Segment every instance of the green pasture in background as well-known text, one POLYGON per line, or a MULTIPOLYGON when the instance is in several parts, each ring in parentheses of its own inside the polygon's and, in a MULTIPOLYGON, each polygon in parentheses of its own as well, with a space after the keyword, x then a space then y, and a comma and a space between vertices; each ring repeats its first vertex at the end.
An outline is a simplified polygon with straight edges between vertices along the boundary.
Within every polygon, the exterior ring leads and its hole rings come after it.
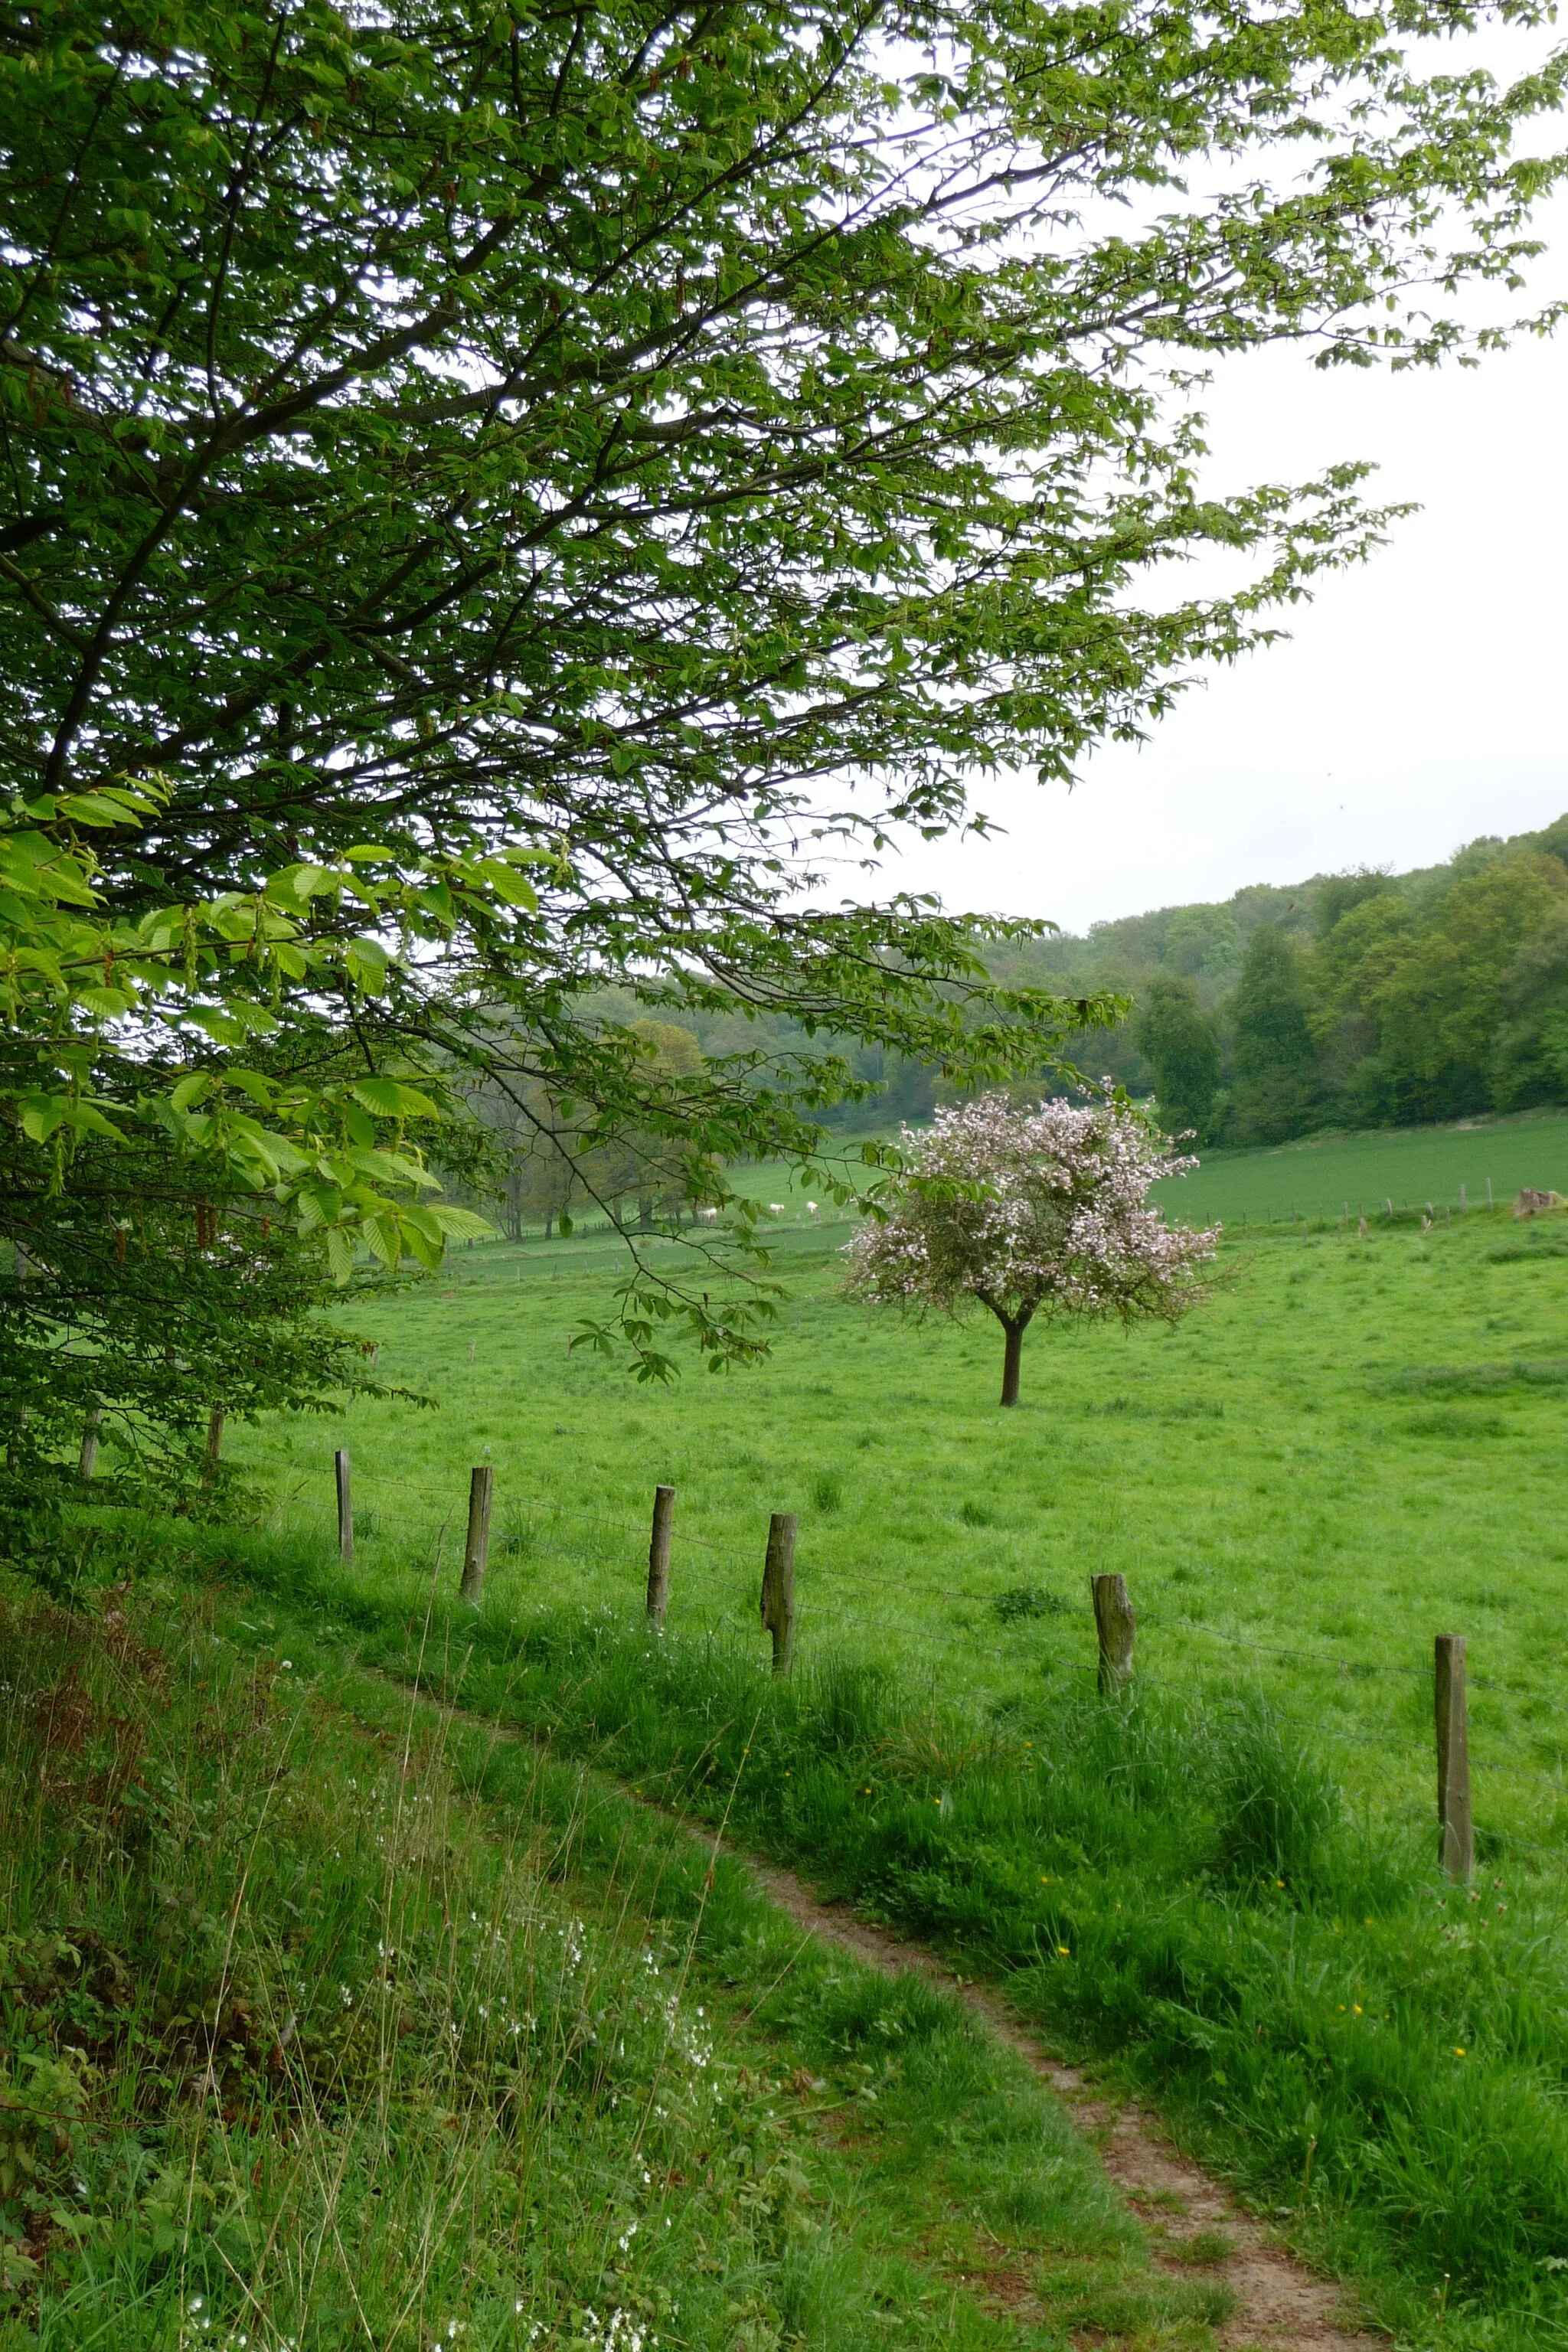
POLYGON ((1240 1682, 1260 1687, 1380 1811, 1426 1825, 1434 1814, 1431 1640, 1440 1631, 1468 1636, 1477 1813, 1482 1859, 1559 1854, 1568 1824, 1562 1601, 1568 1556, 1561 1498, 1568 1381, 1568 1225, 1477 1213, 1445 1226, 1226 1240, 1213 1298, 1177 1329, 1030 1332, 1020 1409, 998 1411, 1001 1338, 990 1318, 911 1328, 844 1302, 833 1240, 789 1207, 776 1227, 776 1271, 786 1290, 771 1361, 750 1372, 636 1388, 619 1366, 568 1344, 584 1318, 603 1316, 619 1260, 612 1242, 485 1245, 458 1254, 450 1276, 358 1313, 387 1378, 433 1401, 362 1402, 344 1417, 234 1430, 230 1454, 252 1469, 272 1533, 332 1550, 332 1449, 352 1451, 360 1580, 412 1601, 457 1580, 470 1465, 489 1462, 497 1474, 489 1590, 508 1610, 639 1609, 654 1483, 678 1487, 670 1626, 759 1643, 756 1603, 769 1512, 797 1511, 800 1655, 858 1654, 927 1676, 932 1692, 1007 1714, 1092 1674, 1089 1574, 1121 1570, 1139 1610, 1138 1673, 1195 1696, 1240 1682))
MULTIPOLYGON (((1204 1153, 1199 1170, 1155 1187, 1153 1199, 1168 1214, 1188 1223, 1215 1220, 1254 1225, 1303 1219, 1379 1218, 1391 1200, 1396 1213, 1485 1209, 1489 1181, 1496 1208, 1510 1207, 1521 1188, 1568 1192, 1568 1112, 1553 1109, 1435 1127, 1311 1138, 1258 1150, 1204 1153)), ((781 1213, 768 1224, 811 1226, 842 1238, 849 1228, 816 1175, 775 1162, 731 1170, 729 1180, 737 1192, 781 1213), (805 1204, 817 1200, 815 1218, 805 1204)), ((854 1184, 876 1181, 860 1159, 858 1139, 829 1139, 825 1164, 854 1184)), ((591 1238, 606 1234, 604 1220, 592 1212, 580 1222, 579 1234, 591 1238)), ((883 1140, 898 1142, 897 1128, 878 1130, 883 1140)))
POLYGON ((1216 1219, 1257 1223, 1300 1217, 1316 1220, 1365 1214, 1371 1222, 1391 1199, 1396 1213, 1434 1208, 1460 1213, 1462 1189, 1470 1209, 1487 1204, 1489 1179, 1497 1207, 1510 1205, 1521 1189, 1568 1191, 1568 1113, 1552 1110, 1436 1127, 1306 1139, 1267 1150, 1205 1154, 1199 1171, 1155 1188, 1154 1198, 1168 1214, 1184 1222, 1216 1219))

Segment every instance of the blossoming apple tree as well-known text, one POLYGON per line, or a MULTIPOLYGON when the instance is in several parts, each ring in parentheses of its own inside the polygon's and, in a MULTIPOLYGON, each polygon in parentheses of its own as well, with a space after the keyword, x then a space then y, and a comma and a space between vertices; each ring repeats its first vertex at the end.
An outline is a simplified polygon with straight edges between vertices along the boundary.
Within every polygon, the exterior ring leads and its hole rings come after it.
POLYGON ((1219 1227, 1196 1230, 1170 1225, 1147 1199, 1152 1182, 1197 1164, 1178 1152, 1106 1081, 1083 1106, 1060 1098, 1019 1110, 1001 1092, 938 1114, 929 1132, 904 1132, 905 1166, 847 1245, 849 1294, 918 1316, 932 1310, 957 1318, 977 1302, 996 1316, 1005 1334, 1003 1406, 1018 1402, 1023 1334, 1036 1318, 1174 1321, 1204 1295, 1197 1269, 1213 1256, 1219 1227))

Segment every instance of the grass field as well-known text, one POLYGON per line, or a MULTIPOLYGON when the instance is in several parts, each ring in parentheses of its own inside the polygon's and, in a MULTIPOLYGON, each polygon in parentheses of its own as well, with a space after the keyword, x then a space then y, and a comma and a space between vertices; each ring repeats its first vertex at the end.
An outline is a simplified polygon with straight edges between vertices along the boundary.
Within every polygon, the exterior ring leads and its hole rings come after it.
MULTIPOLYGON (((1568 1191, 1568 1112, 1546 1110, 1435 1127, 1310 1138, 1265 1150, 1204 1153, 1200 1169, 1155 1189, 1155 1201, 1184 1222, 1222 1221, 1253 1226, 1303 1220, 1379 1219, 1392 1202, 1394 1213, 1416 1213, 1427 1207, 1457 1213, 1487 1206, 1508 1207, 1521 1188, 1568 1191)), ((752 1198, 778 1203, 789 1219, 798 1219, 814 1188, 810 1179, 778 1165, 739 1170, 731 1181, 752 1198)), ((837 1146, 837 1166, 856 1177, 856 1143, 837 1146)), ((897 1130, 889 1129, 885 1139, 897 1141, 897 1130)), ((818 1213, 833 1213, 825 1200, 818 1213)))
MULTIPOLYGON (((1228 1235, 1212 1298, 1175 1331, 1030 1333, 1021 1408, 999 1412, 1000 1337, 989 1321, 908 1328, 839 1297, 837 1223, 761 1170, 785 1297, 772 1360, 752 1373, 642 1389, 569 1340, 605 1309, 618 1258, 595 1239, 464 1250, 447 1277, 359 1313, 386 1377, 433 1400, 363 1402, 344 1418, 233 1433, 258 1498, 250 1526, 170 1538, 197 1567, 251 1586, 232 1637, 330 1682, 352 1654, 529 1728, 812 1871, 830 1885, 1005 1978, 1020 2011, 1145 2091, 1306 2249, 1359 2284, 1373 2315, 1405 2340, 1479 2351, 1568 2344, 1568 1984, 1562 1471, 1568 1373, 1568 1229, 1497 1215, 1228 1235), (1468 1900, 1436 1874, 1431 1654, 1436 1632, 1468 1636, 1479 1873, 1468 1900), (796 1683, 772 1685, 755 1608, 768 1516, 799 1513, 796 1683), (1135 1695, 1121 1707, 1095 1698, 1088 1577, 1123 1570, 1140 1613, 1135 1695), (469 1466, 496 1469, 495 1528, 484 1608, 454 1607, 469 1466), (653 1484, 679 1489, 669 1632, 654 1644, 639 1615, 653 1484), (353 1462, 357 1559, 335 1559, 331 1455, 346 1444, 353 1462)), ((1368 1160, 1404 1139, 1362 1139, 1368 1160)))
POLYGON ((1300 1219, 1376 1218, 1391 1200, 1394 1210, 1484 1208, 1489 1196, 1501 1208, 1522 1188, 1568 1191, 1568 1113, 1551 1111, 1471 1121, 1453 1126, 1309 1139, 1268 1150, 1205 1155, 1202 1169, 1155 1192, 1171 1212, 1184 1218, 1262 1223, 1300 1219))
POLYGON ((615 1257, 608 1244, 479 1247, 454 1260, 455 1277, 361 1315, 385 1376, 437 1402, 363 1403, 346 1418, 237 1433, 234 1448, 261 1477, 273 1533, 329 1544, 334 1447, 352 1449, 362 1577, 412 1594, 457 1571, 469 1465, 488 1460, 498 1477, 491 1592, 508 1609, 637 1604, 654 1483, 678 1487, 671 1626, 752 1639, 768 1512, 797 1511, 801 1643, 920 1664, 936 1688, 994 1707, 1091 1671, 1089 1575, 1124 1570, 1141 1612, 1140 1670, 1186 1690, 1244 1675, 1334 1751, 1348 1781, 1423 1824, 1431 1811, 1430 1649, 1437 1631, 1469 1636, 1479 1813, 1489 1852, 1553 1845, 1567 1824, 1561 1610, 1568 1553, 1560 1494, 1568 1377, 1568 1254, 1555 1229, 1477 1216, 1436 1232, 1267 1238, 1225 1247, 1216 1296, 1176 1331, 1031 1333, 1021 1408, 999 1414, 1000 1338, 988 1318, 910 1328, 843 1302, 830 1234, 781 1229, 776 1265, 789 1293, 771 1361, 752 1373, 643 1388, 568 1342, 583 1318, 604 1311, 615 1257))
POLYGON ((317 1676, 257 1650, 234 1600, 151 1585, 74 1617, 0 1579, 6 1675, 0 1714, 0 1834, 6 1932, 0 1945, 0 2343, 10 2352, 866 2352, 891 2342, 975 2352, 1060 2346, 1077 2330, 1205 2352, 1232 2298, 1213 2275, 1164 2276, 1054 2101, 949 1998, 805 1944, 739 1869, 578 1771, 447 1719, 339 1661, 317 1676))

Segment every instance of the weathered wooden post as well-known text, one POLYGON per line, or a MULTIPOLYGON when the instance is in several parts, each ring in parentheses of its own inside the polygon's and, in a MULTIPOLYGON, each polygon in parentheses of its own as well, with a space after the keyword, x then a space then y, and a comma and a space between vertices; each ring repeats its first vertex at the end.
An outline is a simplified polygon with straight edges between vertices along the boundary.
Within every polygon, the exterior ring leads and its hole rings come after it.
POLYGON ((99 1450, 102 1412, 100 1405, 93 1405, 88 1412, 81 1442, 79 1464, 79 1475, 82 1483, 90 1483, 94 1478, 99 1450))
POLYGON ((334 1453, 334 1465, 338 1528, 339 1556, 344 1561, 352 1561, 354 1556, 351 1457, 349 1448, 341 1448, 334 1453))
POLYGON ((668 1597, 673 1514, 676 1491, 673 1486, 659 1485, 655 1487, 647 1590, 647 1614, 655 1626, 662 1631, 668 1597))
POLYGON ((1091 1576, 1091 1588, 1098 1640, 1098 1686, 1102 1696, 1114 1695, 1131 1676, 1137 1617, 1122 1573, 1101 1573, 1091 1576))
POLYGON ((225 1410, 221 1404, 215 1403, 210 1407, 205 1444, 205 1455, 209 1465, 220 1462, 226 1418, 225 1410))
POLYGON ((479 1607, 487 1566, 494 1475, 492 1465, 475 1466, 471 1472, 468 1517, 459 1597, 471 1606, 479 1607))
POLYGON ((772 1515, 761 1597, 761 1622, 773 1638, 773 1670, 775 1675, 787 1675, 792 1663, 795 1617, 794 1575, 794 1553, 797 1521, 795 1514, 775 1513, 772 1515))
POLYGON ((1474 1849, 1466 1695, 1466 1637, 1456 1635, 1437 1635, 1435 1643, 1435 1698, 1440 1858, 1445 1874, 1452 1880, 1468 1883, 1473 1874, 1474 1849))

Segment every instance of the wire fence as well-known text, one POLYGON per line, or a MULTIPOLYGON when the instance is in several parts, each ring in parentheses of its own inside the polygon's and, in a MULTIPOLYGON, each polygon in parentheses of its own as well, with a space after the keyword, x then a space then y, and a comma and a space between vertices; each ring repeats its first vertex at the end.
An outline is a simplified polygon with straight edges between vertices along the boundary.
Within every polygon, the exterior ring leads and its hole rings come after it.
MULTIPOLYGON (((809 1652, 819 1655, 849 1641, 879 1662, 921 1660, 956 1697, 963 1677, 948 1669, 984 1663, 994 1683, 1037 1689, 1043 1668, 1107 1685, 1106 1654, 1096 1609, 1090 1602, 1026 1586, 1004 1592, 957 1590, 946 1599, 960 1609, 984 1611, 1013 1628, 1010 1639, 996 1638, 972 1616, 943 1625, 913 1609, 869 1613, 863 1603, 884 1593, 911 1594, 909 1580, 858 1568, 837 1585, 808 1559, 791 1599, 791 1646, 796 1615, 809 1652)), ((508 1609, 532 1605, 541 1618, 575 1601, 635 1623, 652 1523, 557 1496, 502 1496, 496 1560, 508 1609), (550 1591, 518 1591, 516 1582, 553 1559, 590 1570, 587 1586, 556 1578, 550 1591)), ((1188 1614, 1137 1608, 1137 1684, 1204 1705, 1215 1695, 1194 1672, 1188 1643, 1215 1643, 1233 1659, 1273 1674, 1282 1665, 1324 1678, 1307 1700, 1330 1697, 1329 1685, 1393 1681, 1416 1696, 1417 1685, 1434 1688, 1434 1664, 1371 1658, 1263 1639, 1188 1614), (1169 1636, 1181 1646, 1170 1661, 1147 1653, 1169 1636)), ((760 1637, 761 1528, 753 1538, 706 1535, 675 1518, 671 1531, 671 1622, 683 1632, 749 1644, 760 1637)), ((338 1547, 367 1544, 380 1561, 388 1542, 406 1568, 421 1562, 435 1580, 456 1584, 468 1499, 456 1493, 443 1513, 425 1484, 394 1474, 376 1476, 364 1492, 370 1507, 338 1514, 338 1547)), ((1267 1693, 1271 1712, 1313 1744, 1352 1749, 1408 1771, 1417 1759, 1407 1719, 1383 1729, 1341 1719, 1321 1705, 1310 1715, 1274 1687, 1267 1693)), ((1481 1759, 1489 1788, 1559 1809, 1568 1796, 1563 1769, 1550 1774, 1501 1753, 1481 1759)), ((333 1528, 329 1487, 312 1478, 279 1507, 329 1542, 333 1528)), ((1468 1684, 1492 1702, 1542 1696, 1527 1684, 1481 1675, 1468 1684)), ((1510 1830, 1508 1850, 1563 1861, 1562 1850, 1524 1843, 1510 1830)), ((1489 1727, 1503 1726, 1494 1704, 1489 1727)))

